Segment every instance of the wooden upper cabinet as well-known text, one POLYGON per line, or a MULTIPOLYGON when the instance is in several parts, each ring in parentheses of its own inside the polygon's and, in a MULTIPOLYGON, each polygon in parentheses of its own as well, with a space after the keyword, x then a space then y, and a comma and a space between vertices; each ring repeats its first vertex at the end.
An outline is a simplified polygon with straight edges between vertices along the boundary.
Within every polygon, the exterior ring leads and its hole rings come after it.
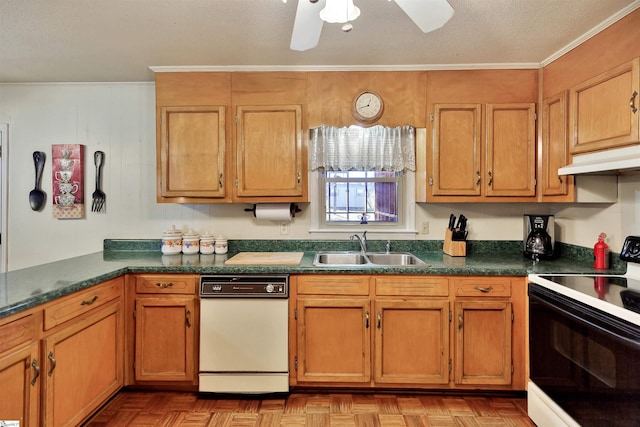
POLYGON ((245 202, 276 201, 306 201, 306 172, 303 148, 302 121, 302 105, 261 105, 259 106, 238 106, 236 112, 237 127, 236 134, 236 173, 237 185, 234 200, 245 202))
POLYGON ((484 183, 487 196, 535 196, 535 103, 518 103, 516 104, 488 104, 486 108, 487 149, 486 158, 486 166, 484 183))
POLYGON ((205 201, 213 202, 220 199, 228 198, 225 169, 226 140, 225 135, 225 106, 177 106, 177 107, 160 107, 160 136, 159 143, 160 165, 159 194, 158 201, 180 201, 171 198, 205 198, 205 201))
POLYGON ((485 137, 482 131, 482 104, 434 104, 433 129, 430 151, 433 159, 430 164, 431 171, 427 170, 429 185, 427 192, 427 201, 448 202, 535 201, 536 190, 535 133, 535 103, 507 103, 503 104, 485 104, 485 137))
POLYGON ((481 191, 480 183, 481 153, 481 135, 480 131, 481 119, 481 104, 441 104, 434 107, 432 158, 432 172, 430 178, 431 195, 437 196, 456 195, 479 196, 481 191))
POLYGON ((639 130, 640 126, 639 116, 640 92, 640 58, 635 59, 612 69, 574 86, 570 90, 570 116, 571 150, 572 154, 598 151, 633 144, 640 142, 639 130))
MULTIPOLYGON (((547 196, 566 196, 571 197, 573 186, 573 176, 558 176, 558 169, 564 166, 569 162, 568 125, 568 92, 564 91, 543 100, 542 123, 542 148, 541 159, 540 192, 543 199, 547 196)), ((565 201, 573 201, 568 199, 565 201)))

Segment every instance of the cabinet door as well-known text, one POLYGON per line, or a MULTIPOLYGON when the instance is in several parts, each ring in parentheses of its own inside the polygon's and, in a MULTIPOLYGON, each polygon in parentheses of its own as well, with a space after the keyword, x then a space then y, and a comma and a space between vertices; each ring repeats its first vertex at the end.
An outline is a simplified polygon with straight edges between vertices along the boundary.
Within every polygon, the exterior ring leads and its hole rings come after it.
POLYGON ((71 325, 42 340, 45 360, 42 364, 44 411, 43 426, 76 426, 123 386, 124 337, 122 307, 122 302, 118 301, 81 317, 71 325))
POLYGON ((640 114, 638 110, 640 86, 640 59, 637 58, 575 86, 570 89, 570 116, 571 150, 572 154, 596 151, 633 144, 639 142, 639 118, 640 114))
POLYGON ((480 302, 466 301, 455 302, 456 342, 454 371, 456 384, 475 385, 506 385, 511 384, 512 370, 512 310, 511 303, 506 301, 484 301, 480 302))
POLYGON ((487 134, 486 147, 485 193, 487 197, 496 196, 535 196, 535 103, 523 103, 521 104, 488 104, 486 114, 486 130, 487 134))
POLYGON ((40 362, 38 358, 38 343, 25 345, 0 357, 0 382, 2 389, 2 399, 0 399, 0 413, 2 420, 18 420, 20 426, 34 427, 38 425, 38 417, 40 362))
POLYGON ((180 197, 222 199, 227 195, 225 181, 225 106, 201 106, 199 107, 161 107, 160 112, 160 133, 159 160, 161 172, 159 179, 159 201, 172 201, 161 199, 180 197))
POLYGON ((375 344, 374 361, 375 365, 374 382, 380 383, 445 384, 449 383, 449 302, 445 300, 417 300, 375 299, 375 344))
POLYGON ((195 298, 190 296, 172 296, 138 297, 135 303, 135 381, 193 381, 195 377, 196 357, 195 347, 197 328, 194 323, 195 317, 195 298))
POLYGON ((564 166, 569 162, 568 131, 568 109, 567 100, 568 96, 566 91, 543 100, 543 112, 542 117, 543 121, 542 130, 542 157, 541 196, 560 196, 569 194, 569 176, 559 176, 557 172, 559 168, 564 166))
POLYGON ((370 381, 371 374, 370 359, 371 326, 370 299, 358 298, 329 297, 323 298, 305 297, 297 299, 297 325, 298 361, 297 380, 303 382, 333 382, 366 383, 370 381))
POLYGON ((293 197, 292 201, 303 196, 303 180, 306 180, 303 169, 302 134, 302 110, 300 105, 281 105, 277 106, 237 106, 236 156, 237 195, 243 202, 249 198, 272 197, 293 197))
POLYGON ((432 146, 432 162, 429 182, 432 196, 449 196, 456 195, 479 196, 481 192, 480 180, 481 176, 481 135, 480 131, 481 119, 481 104, 436 104, 434 108, 434 116, 432 146))

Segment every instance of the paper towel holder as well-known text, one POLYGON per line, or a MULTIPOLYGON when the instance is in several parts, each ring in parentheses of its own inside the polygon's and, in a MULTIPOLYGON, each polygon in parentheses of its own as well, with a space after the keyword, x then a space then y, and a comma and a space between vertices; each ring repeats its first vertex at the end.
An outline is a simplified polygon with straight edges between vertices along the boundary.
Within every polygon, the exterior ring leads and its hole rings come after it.
MULTIPOLYGON (((298 205, 294 203, 290 203, 290 207, 291 217, 295 217, 295 213, 300 212, 301 212, 301 210, 298 206, 298 205)), ((252 208, 245 208, 244 211, 247 212, 253 212, 253 215, 255 218, 256 214, 256 204, 253 204, 252 208)))

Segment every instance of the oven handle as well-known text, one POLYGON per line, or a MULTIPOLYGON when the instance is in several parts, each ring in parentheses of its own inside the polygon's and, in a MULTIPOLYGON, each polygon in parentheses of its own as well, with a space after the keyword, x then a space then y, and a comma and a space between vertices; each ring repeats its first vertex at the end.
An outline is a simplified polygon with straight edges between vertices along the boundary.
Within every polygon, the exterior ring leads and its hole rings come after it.
POLYGON ((604 317, 587 306, 554 293, 553 297, 546 295, 546 292, 540 292, 535 289, 541 286, 529 284, 529 291, 530 303, 535 301, 554 311, 588 327, 593 328, 604 333, 612 335, 617 339, 640 351, 640 336, 637 331, 632 331, 619 322, 612 318, 608 319, 604 317), (579 306, 584 316, 580 316, 572 311, 572 305, 579 306), (619 333, 626 329, 627 333, 635 336, 635 338, 630 338, 619 333), (605 327, 589 319, 606 323, 609 327, 605 327))

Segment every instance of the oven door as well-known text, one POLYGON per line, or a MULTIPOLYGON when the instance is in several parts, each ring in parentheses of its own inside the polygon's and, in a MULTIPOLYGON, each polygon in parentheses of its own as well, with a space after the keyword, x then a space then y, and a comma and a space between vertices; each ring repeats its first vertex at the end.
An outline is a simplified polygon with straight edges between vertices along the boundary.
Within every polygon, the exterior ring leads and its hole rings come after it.
POLYGON ((640 327, 624 321, 534 283, 529 283, 530 311, 530 378, 545 394, 579 424, 583 426, 621 426, 640 425, 640 327))

